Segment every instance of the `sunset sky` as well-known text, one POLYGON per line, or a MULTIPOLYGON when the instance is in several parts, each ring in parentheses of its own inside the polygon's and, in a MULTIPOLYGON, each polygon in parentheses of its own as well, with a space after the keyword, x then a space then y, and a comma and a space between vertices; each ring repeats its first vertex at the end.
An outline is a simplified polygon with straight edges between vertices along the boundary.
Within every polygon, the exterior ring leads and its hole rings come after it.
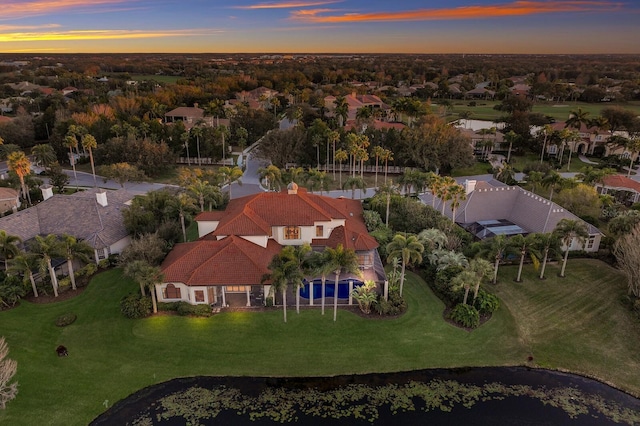
POLYGON ((503 0, 303 0, 256 2, 248 1, 182 0, 1 0, 0 5, 0 53, 24 52, 61 53, 90 52, 171 52, 179 53, 220 52, 328 53, 333 52, 386 53, 640 53, 640 0, 566 0, 562 1, 528 0, 515 1, 503 0))

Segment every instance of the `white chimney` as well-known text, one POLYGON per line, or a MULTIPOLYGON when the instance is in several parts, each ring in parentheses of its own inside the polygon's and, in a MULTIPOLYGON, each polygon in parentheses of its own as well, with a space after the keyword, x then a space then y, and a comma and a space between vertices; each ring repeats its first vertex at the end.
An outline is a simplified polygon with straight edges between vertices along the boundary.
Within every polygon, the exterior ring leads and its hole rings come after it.
POLYGON ((477 184, 477 180, 465 180, 465 193, 468 194, 475 190, 476 184, 477 184))
POLYGON ((106 191, 102 190, 101 191, 96 193, 96 198, 97 202, 100 206, 105 207, 108 205, 106 191))
POLYGON ((46 201, 47 200, 53 196, 53 188, 51 185, 47 185, 45 184, 40 187, 42 193, 43 199, 44 200, 46 201))

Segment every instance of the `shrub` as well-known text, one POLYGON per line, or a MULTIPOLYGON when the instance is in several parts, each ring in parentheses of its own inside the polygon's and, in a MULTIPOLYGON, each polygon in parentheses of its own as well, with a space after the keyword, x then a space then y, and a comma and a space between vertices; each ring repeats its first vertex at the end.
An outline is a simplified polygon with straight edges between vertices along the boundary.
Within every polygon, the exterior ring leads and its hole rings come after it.
POLYGON ((122 298, 120 304, 121 311, 124 316, 128 318, 135 319, 142 318, 148 316, 151 312, 151 302, 150 298, 144 297, 137 294, 130 294, 122 298))
POLYGON ((77 271, 76 274, 77 277, 87 276, 88 277, 96 273, 98 268, 98 266, 94 263, 89 263, 77 271))
POLYGON ((157 303, 158 311, 162 311, 166 312, 171 311, 176 312, 178 309, 180 302, 160 302, 158 304, 157 303))
POLYGON ((496 311, 499 307, 500 303, 498 297, 482 289, 480 289, 474 305, 477 307, 478 311, 482 314, 490 314, 496 311))
POLYGON ((55 325, 59 327, 64 327, 69 325, 73 323, 77 318, 76 314, 71 313, 67 313, 58 317, 55 321, 55 325))
POLYGON ((268 307, 273 307, 274 305, 274 298, 270 296, 265 299, 265 306, 268 307))
POLYGON ((107 258, 99 261, 98 266, 99 268, 104 269, 105 269, 111 266, 111 263, 109 259, 107 258))
POLYGON ((211 309, 208 304, 204 304, 192 305, 186 302, 178 302, 177 313, 182 316, 201 316, 206 317, 211 316, 211 309))
POLYGON ((71 285, 71 281, 69 277, 65 277, 60 279, 59 278, 58 283, 59 289, 62 290, 68 289, 71 285))
POLYGON ((25 296, 26 292, 26 288, 22 283, 20 279, 14 276, 5 276, 4 280, 0 281, 0 309, 4 306, 14 306, 21 298, 25 296))
POLYGON ((389 292, 389 300, 384 300, 383 296, 379 296, 377 301, 373 305, 374 310, 380 315, 387 315, 392 316, 402 314, 406 309, 406 303, 403 297, 400 296, 398 290, 394 290, 389 292))
POLYGON ((479 324, 479 314, 478 310, 474 307, 469 305, 463 304, 457 304, 449 314, 449 318, 458 324, 468 328, 476 328, 479 324))

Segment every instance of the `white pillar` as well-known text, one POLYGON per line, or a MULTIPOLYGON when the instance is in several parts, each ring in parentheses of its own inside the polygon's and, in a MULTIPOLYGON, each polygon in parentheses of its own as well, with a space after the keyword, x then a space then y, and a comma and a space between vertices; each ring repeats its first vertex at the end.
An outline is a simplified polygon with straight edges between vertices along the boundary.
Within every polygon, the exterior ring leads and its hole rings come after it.
POLYGON ((385 280, 384 282, 384 286, 383 290, 384 300, 387 301, 388 301, 388 298, 389 284, 388 280, 385 280))
POLYGON ((353 305, 352 291, 353 291, 353 281, 351 280, 348 281, 349 287, 348 304, 351 305, 353 305))
POLYGON ((226 307, 225 286, 223 286, 221 287, 222 293, 222 307, 226 307))
POLYGON ((247 301, 246 306, 250 307, 251 306, 250 297, 250 286, 246 286, 246 295, 247 301))
POLYGON ((314 295, 313 291, 313 287, 314 283, 312 279, 310 282, 309 280, 309 295, 310 301, 309 303, 312 307, 314 303, 313 300, 313 295, 314 295))

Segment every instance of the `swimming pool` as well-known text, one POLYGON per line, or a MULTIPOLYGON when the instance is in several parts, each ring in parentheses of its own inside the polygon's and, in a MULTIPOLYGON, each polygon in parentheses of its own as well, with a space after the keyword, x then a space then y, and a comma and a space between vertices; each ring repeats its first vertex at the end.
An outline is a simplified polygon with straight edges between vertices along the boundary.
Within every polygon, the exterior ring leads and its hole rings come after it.
MULTIPOLYGON (((338 299, 348 299, 349 295, 349 281, 352 281, 354 289, 364 284, 361 280, 348 279, 338 281, 338 299)), ((333 298, 335 291, 335 280, 325 279, 325 298, 333 298)), ((313 283, 313 299, 322 299, 322 287, 320 279, 316 279, 312 281, 313 283)), ((310 299, 310 285, 308 280, 303 280, 304 284, 300 291, 301 298, 310 299)))

